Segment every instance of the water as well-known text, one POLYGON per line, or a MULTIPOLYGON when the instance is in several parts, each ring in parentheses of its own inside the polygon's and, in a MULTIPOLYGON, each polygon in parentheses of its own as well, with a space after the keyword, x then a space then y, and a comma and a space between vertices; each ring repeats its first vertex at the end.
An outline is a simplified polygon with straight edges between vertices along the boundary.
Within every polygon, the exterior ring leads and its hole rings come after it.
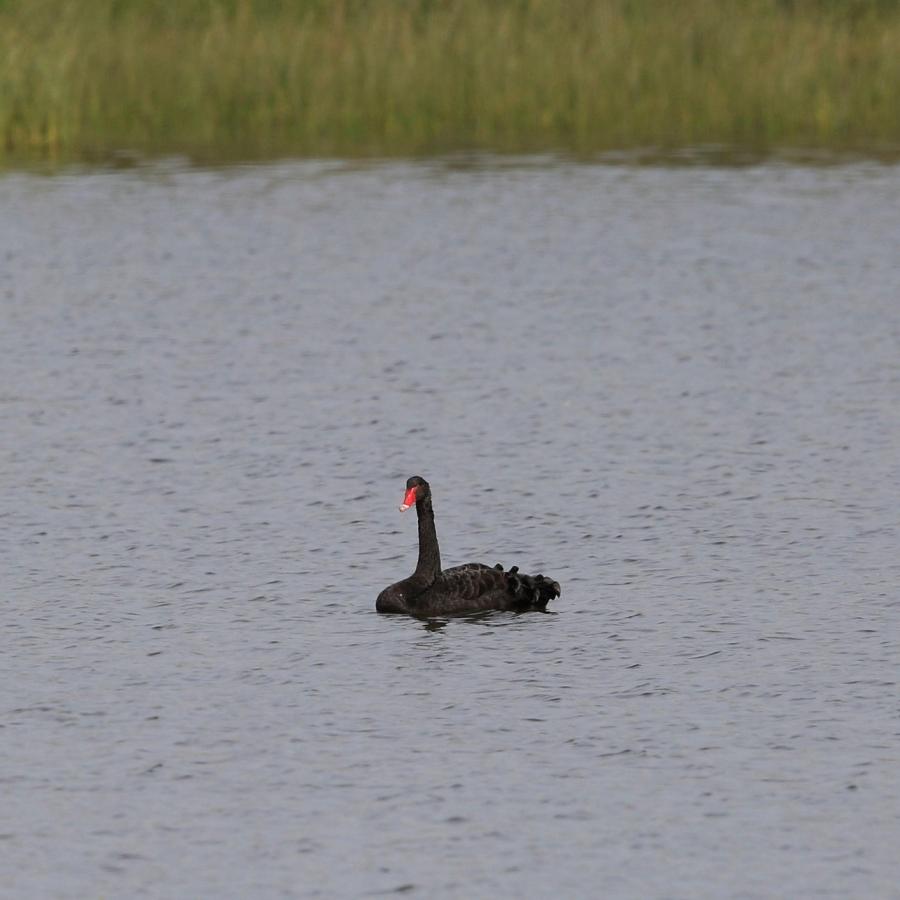
POLYGON ((580 166, 528 160, 482 167, 441 163, 359 167, 316 163, 202 172, 166 165, 142 171, 0 178, 0 334, 2 671, 0 853, 5 897, 608 897, 627 898, 900 897, 899 665, 900 168, 871 165, 729 169, 580 166), (409 474, 431 480, 445 565, 497 561, 554 576, 564 587, 553 613, 426 622, 374 614, 376 593, 415 564, 415 519, 396 512, 409 474))

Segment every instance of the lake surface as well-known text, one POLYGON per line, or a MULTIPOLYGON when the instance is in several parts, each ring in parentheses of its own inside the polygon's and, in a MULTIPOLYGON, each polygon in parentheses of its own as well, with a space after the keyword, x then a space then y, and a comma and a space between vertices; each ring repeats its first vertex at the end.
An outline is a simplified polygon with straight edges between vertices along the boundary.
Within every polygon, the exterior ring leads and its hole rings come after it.
POLYGON ((900 168, 866 164, 813 168, 774 164, 742 169, 595 166, 528 160, 377 165, 310 163, 191 172, 171 163, 134 171, 0 177, 0 475, 1 717, 0 895, 21 898, 529 897, 708 898, 900 898, 900 168), (504 613, 429 623, 374 613, 376 593, 415 566, 416 519, 396 512, 408 475, 431 480, 444 564, 500 562, 556 577, 564 590, 547 615, 504 613))

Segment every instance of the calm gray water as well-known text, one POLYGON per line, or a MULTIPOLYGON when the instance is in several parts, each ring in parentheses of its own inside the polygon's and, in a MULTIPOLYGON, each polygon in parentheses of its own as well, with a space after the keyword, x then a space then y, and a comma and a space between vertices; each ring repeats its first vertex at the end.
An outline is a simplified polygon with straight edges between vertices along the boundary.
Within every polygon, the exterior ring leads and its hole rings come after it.
POLYGON ((1 895, 19 898, 346 898, 396 894, 427 898, 900 898, 900 552, 900 168, 871 165, 731 169, 580 166, 525 159, 519 165, 279 165, 204 173, 167 165, 132 172, 0 177, 0 455, 1 895), (416 520, 396 512, 410 474, 431 480, 445 565, 497 561, 554 576, 564 588, 550 615, 505 613, 433 623, 375 614, 375 595, 415 565, 416 520))

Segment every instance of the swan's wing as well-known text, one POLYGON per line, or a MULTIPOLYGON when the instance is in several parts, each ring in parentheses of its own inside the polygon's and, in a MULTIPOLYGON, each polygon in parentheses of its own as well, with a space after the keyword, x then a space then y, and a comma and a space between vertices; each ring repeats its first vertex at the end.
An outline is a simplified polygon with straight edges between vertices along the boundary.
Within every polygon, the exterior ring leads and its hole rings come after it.
POLYGON ((532 576, 519 573, 515 566, 505 571, 498 565, 493 568, 480 564, 468 564, 442 571, 429 588, 413 599, 411 612, 415 615, 432 616, 452 615, 489 609, 524 610, 544 610, 551 599, 560 595, 560 588, 558 583, 541 575, 532 576))
POLYGON ((507 596, 507 582, 503 571, 474 563, 451 568, 443 571, 429 588, 415 599, 418 615, 448 615, 504 607, 507 596))
POLYGON ((502 592, 506 592, 506 580, 503 570, 476 563, 470 563, 443 570, 431 589, 439 589, 442 594, 450 594, 466 599, 472 599, 498 590, 502 592))

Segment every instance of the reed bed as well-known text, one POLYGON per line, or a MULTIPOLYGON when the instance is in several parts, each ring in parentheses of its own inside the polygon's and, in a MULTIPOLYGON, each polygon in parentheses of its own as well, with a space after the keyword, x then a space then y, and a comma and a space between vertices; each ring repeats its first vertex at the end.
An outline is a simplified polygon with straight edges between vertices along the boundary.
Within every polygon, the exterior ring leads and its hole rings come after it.
POLYGON ((795 147, 875 152, 900 146, 900 2, 896 0, 292 0, 0 0, 0 160, 94 158, 125 151, 146 155, 181 153, 206 160, 296 155, 412 155, 461 150, 595 152, 631 148, 669 149, 711 144, 758 150, 795 147))

